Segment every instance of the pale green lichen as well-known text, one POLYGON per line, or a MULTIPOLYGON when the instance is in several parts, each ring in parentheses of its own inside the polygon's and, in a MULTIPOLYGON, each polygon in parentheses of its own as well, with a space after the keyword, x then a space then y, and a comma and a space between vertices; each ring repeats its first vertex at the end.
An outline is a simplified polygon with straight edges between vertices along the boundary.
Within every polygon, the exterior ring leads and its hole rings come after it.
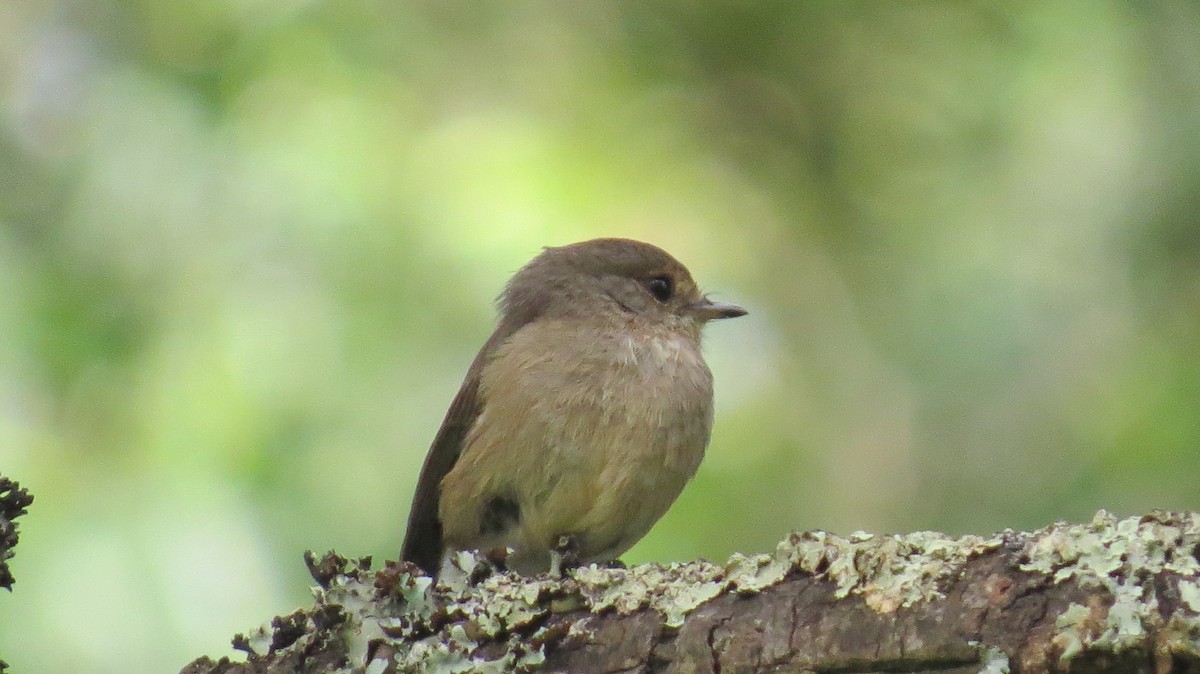
MULTIPOLYGON (((324 588, 313 588, 317 607, 304 616, 307 622, 303 636, 275 653, 280 656, 292 649, 309 649, 319 637, 314 620, 327 609, 336 609, 332 628, 343 641, 351 671, 384 671, 393 665, 398 671, 446 674, 474 673, 485 674, 530 671, 545 661, 544 647, 531 648, 510 632, 546 610, 533 608, 538 595, 518 579, 493 587, 434 587, 430 577, 399 573, 393 594, 383 597, 374 585, 375 576, 362 567, 332 575, 324 588), (429 623, 440 610, 465 619, 449 622, 443 629, 422 639, 411 638, 416 632, 429 632, 429 623), (487 658, 479 656, 480 639, 503 639, 508 631, 506 649, 498 656, 487 658), (390 658, 366 659, 374 644, 391 643, 390 658), (446 597, 453 597, 447 606, 446 597)), ((266 626, 244 637, 250 651, 260 655, 268 653, 275 631, 266 626)))
POLYGON ((970 536, 954 538, 935 532, 918 532, 906 535, 873 535, 858 531, 846 539, 822 531, 794 534, 778 545, 773 555, 732 556, 726 567, 727 579, 738 592, 753 593, 777 584, 795 570, 834 582, 836 597, 843 598, 852 594, 862 596, 868 605, 878 612, 885 613, 942 597, 938 584, 962 567, 969 559, 1000 546, 1001 539, 970 536))
MULTIPOLYGON (((492 572, 480 556, 466 552, 455 555, 435 587, 428 577, 400 573, 390 600, 382 601, 365 568, 334 575, 323 589, 314 590, 318 606, 337 607, 345 619, 337 629, 345 636, 348 660, 364 665, 374 643, 391 642, 390 660, 403 672, 472 672, 505 671, 533 667, 544 658, 542 645, 531 652, 520 637, 555 611, 585 609, 595 614, 611 611, 624 615, 643 610, 657 611, 667 628, 679 628, 691 612, 729 590, 742 594, 755 594, 775 585, 797 572, 834 582, 837 595, 860 594, 875 610, 888 611, 940 596, 936 585, 970 557, 998 543, 974 537, 951 539, 940 534, 920 533, 907 536, 877 536, 859 532, 847 538, 816 532, 789 536, 771 555, 733 556, 723 567, 703 561, 683 564, 645 564, 626 569, 589 566, 576 569, 564 578, 545 576, 527 578, 492 572), (484 642, 504 644, 501 654, 482 659, 477 653, 484 642), (441 629, 430 632, 437 614, 441 629)), ((587 637, 586 620, 575 620, 565 634, 551 635, 544 625, 534 629, 531 642, 541 644, 547 639, 587 637)), ((256 652, 264 653, 272 634, 264 628, 254 641, 256 652)), ((308 635, 288 648, 304 648, 310 643, 308 635)))
POLYGON ((1200 599, 1193 579, 1200 574, 1200 562, 1194 552, 1200 548, 1200 522, 1195 514, 1156 513, 1145 517, 1120 519, 1101 509, 1088 524, 1058 524, 1035 533, 1024 550, 1028 561, 1020 566, 1021 570, 1049 575, 1057 583, 1071 580, 1082 587, 1101 587, 1113 598, 1111 604, 1091 607, 1072 605, 1055 621, 1058 632, 1052 641, 1059 650, 1060 663, 1065 664, 1085 650, 1100 650, 1117 654, 1135 647, 1144 647, 1151 630, 1161 634, 1154 645, 1162 653, 1192 652, 1200 648, 1200 621, 1196 614, 1200 599), (1177 583, 1182 606, 1164 619, 1154 579, 1165 573, 1185 577, 1177 583))
POLYGON ((375 594, 373 586, 362 584, 355 576, 339 575, 331 579, 328 588, 314 590, 318 595, 318 604, 339 606, 346 615, 353 616, 359 629, 346 631, 348 657, 353 662, 365 662, 370 642, 385 635, 379 620, 378 605, 373 601, 375 594))
MULTIPOLYGON (((344 636, 351 664, 378 667, 365 659, 375 644, 387 642, 386 660, 405 672, 489 672, 529 670, 544 661, 546 642, 590 638, 593 618, 577 615, 569 624, 552 626, 554 613, 583 611, 624 615, 646 610, 658 612, 665 628, 679 628, 694 610, 725 593, 756 594, 798 576, 830 583, 836 597, 858 596, 872 609, 883 614, 943 598, 942 589, 974 557, 997 550, 1009 535, 951 537, 934 531, 891 536, 856 532, 845 538, 818 531, 788 536, 771 554, 732 555, 726 563, 646 564, 625 569, 585 566, 560 577, 526 578, 494 571, 480 556, 460 552, 435 586, 428 577, 399 572, 393 591, 382 599, 366 569, 339 574, 316 592, 318 606, 337 606, 346 620, 335 628, 344 636), (488 657, 480 655, 486 642, 488 657)), ((1101 648, 1114 653, 1144 644, 1153 632, 1157 650, 1170 654, 1200 652, 1200 624, 1196 615, 1200 602, 1200 563, 1193 552, 1200 549, 1200 524, 1194 514, 1119 520, 1102 511, 1088 524, 1051 526, 1030 536, 1021 555, 1023 571, 1106 590, 1113 600, 1070 606, 1056 619, 1055 653, 1064 665, 1084 651, 1101 648), (1178 575, 1178 610, 1164 617, 1152 578, 1161 573, 1178 575)), ((1010 671, 1007 656, 993 648, 982 648, 980 658, 984 673, 1001 674, 1010 671)), ((270 643, 271 631, 263 629, 247 638, 258 653, 270 643)), ((300 648, 310 643, 307 636, 288 648, 300 648)))
POLYGON ((1179 582, 1178 586, 1182 602, 1190 609, 1195 612, 1200 612, 1200 585, 1193 581, 1184 580, 1179 582))
POLYGON ((246 635, 246 645, 253 653, 267 653, 273 640, 274 629, 269 625, 263 625, 246 635))
POLYGON ((1053 638, 1053 642, 1059 653, 1062 661, 1068 661, 1080 653, 1085 646, 1081 635, 1086 634, 1089 629, 1088 625, 1092 618, 1092 613, 1087 607, 1073 602, 1056 619, 1056 627, 1059 631, 1053 638))
POLYGON ((1002 650, 993 646, 982 646, 973 642, 973 645, 979 646, 981 652, 980 661, 983 666, 979 671, 979 674, 1011 674, 1010 662, 1006 653, 1002 650))
POLYGON ((697 607, 719 595, 726 585, 722 578, 722 569, 705 561, 685 564, 657 565, 653 564, 641 565, 627 569, 602 569, 593 565, 575 570, 571 575, 593 613, 611 609, 620 614, 628 614, 647 607, 663 615, 667 627, 677 627, 683 624, 684 618, 697 607))
POLYGON ((476 588, 462 588, 456 599, 456 608, 469 617, 481 631, 481 635, 492 638, 506 631, 521 628, 544 615, 550 610, 537 600, 542 592, 550 592, 556 585, 556 581, 546 579, 515 582, 508 576, 497 574, 486 579, 476 588))
POLYGON ((513 645, 499 657, 489 659, 475 656, 479 644, 468 635, 464 626, 460 624, 453 624, 435 638, 427 638, 398 653, 394 660, 398 671, 426 674, 500 674, 517 671, 528 671, 542 664, 545 658, 543 648, 530 651, 519 645, 513 645))

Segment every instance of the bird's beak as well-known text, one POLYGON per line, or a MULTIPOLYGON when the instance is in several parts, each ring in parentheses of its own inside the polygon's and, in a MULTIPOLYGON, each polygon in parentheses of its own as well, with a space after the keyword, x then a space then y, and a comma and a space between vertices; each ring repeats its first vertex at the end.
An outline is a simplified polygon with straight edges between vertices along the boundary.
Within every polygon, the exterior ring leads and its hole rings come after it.
POLYGON ((691 305, 693 312, 703 321, 738 317, 748 314, 745 309, 737 305, 725 303, 715 302, 706 298, 704 298, 691 305))

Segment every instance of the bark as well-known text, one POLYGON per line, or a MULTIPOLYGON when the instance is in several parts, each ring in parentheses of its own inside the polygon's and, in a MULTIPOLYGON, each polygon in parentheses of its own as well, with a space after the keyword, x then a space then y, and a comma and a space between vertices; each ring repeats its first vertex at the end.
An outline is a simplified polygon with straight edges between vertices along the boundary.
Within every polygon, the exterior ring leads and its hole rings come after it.
MULTIPOLYGON (((18 542, 19 528, 15 521, 19 517, 26 514, 28 506, 33 503, 33 496, 16 482, 0 475, 0 587, 11 591, 15 579, 7 563, 15 554, 14 549, 18 542)), ((0 659, 0 673, 4 672, 9 665, 0 659)))
POLYGON ((11 591, 12 585, 15 580, 6 562, 14 556, 14 549, 18 542, 19 528, 15 522, 16 518, 26 514, 28 506, 33 503, 33 496, 16 482, 0 475, 0 587, 11 591))
POLYGON ((792 535, 770 555, 735 556, 722 566, 703 562, 623 568, 579 567, 562 578, 522 578, 494 570, 488 562, 463 554, 456 561, 463 575, 433 583, 411 564, 390 564, 373 573, 369 560, 350 561, 331 553, 319 560, 306 556, 318 587, 316 604, 234 640, 246 661, 199 659, 184 668, 183 673, 506 671, 735 673, 739 672, 908 672, 967 673, 1113 672, 1162 674, 1200 670, 1200 514, 1159 512, 1122 521, 1102 511, 1089 524, 1060 523, 1035 532, 953 538, 929 532, 892 536, 857 534, 843 538, 819 531, 792 535))

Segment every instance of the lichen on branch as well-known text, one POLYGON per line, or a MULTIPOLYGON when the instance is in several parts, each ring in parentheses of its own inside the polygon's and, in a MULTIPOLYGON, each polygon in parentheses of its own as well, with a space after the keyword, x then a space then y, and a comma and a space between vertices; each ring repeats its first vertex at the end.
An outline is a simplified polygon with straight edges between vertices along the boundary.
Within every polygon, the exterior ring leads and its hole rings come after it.
POLYGON ((1006 531, 990 537, 952 537, 930 531, 901 535, 798 533, 786 537, 771 554, 733 555, 724 565, 707 562, 576 568, 561 577, 522 577, 499 570, 481 555, 461 554, 454 560, 458 570, 435 582, 412 565, 391 563, 373 572, 369 560, 348 560, 333 553, 306 559, 317 583, 316 604, 235 639, 247 662, 196 660, 184 672, 308 671, 422 672, 427 671, 661 671, 856 670, 1020 672, 1094 671, 1165 673, 1200 664, 1200 514, 1159 512, 1123 520, 1102 511, 1086 524, 1059 523, 1031 533, 1006 531))

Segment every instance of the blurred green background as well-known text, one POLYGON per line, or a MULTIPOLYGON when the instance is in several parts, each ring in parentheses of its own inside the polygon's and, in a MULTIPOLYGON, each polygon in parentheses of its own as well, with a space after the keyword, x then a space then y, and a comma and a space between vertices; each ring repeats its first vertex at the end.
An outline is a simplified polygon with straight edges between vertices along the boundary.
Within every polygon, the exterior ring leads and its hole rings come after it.
POLYGON ((546 245, 616 234, 656 242, 683 260, 706 290, 751 309, 750 317, 709 327, 706 349, 717 380, 718 419, 706 463, 676 506, 626 561, 671 560, 769 550, 789 529, 984 532, 1086 518, 1101 506, 1125 515, 1161 508, 1200 510, 1200 5, 1193 2, 906 3, 649 1, 605 3, 26 0, 0 3, 0 472, 36 493, 15 560, 16 592, 0 596, 0 655, 19 672, 172 672, 199 654, 226 655, 230 636, 309 601, 303 549, 394 558, 422 457, 473 355, 492 329, 492 301, 509 275, 546 245))

